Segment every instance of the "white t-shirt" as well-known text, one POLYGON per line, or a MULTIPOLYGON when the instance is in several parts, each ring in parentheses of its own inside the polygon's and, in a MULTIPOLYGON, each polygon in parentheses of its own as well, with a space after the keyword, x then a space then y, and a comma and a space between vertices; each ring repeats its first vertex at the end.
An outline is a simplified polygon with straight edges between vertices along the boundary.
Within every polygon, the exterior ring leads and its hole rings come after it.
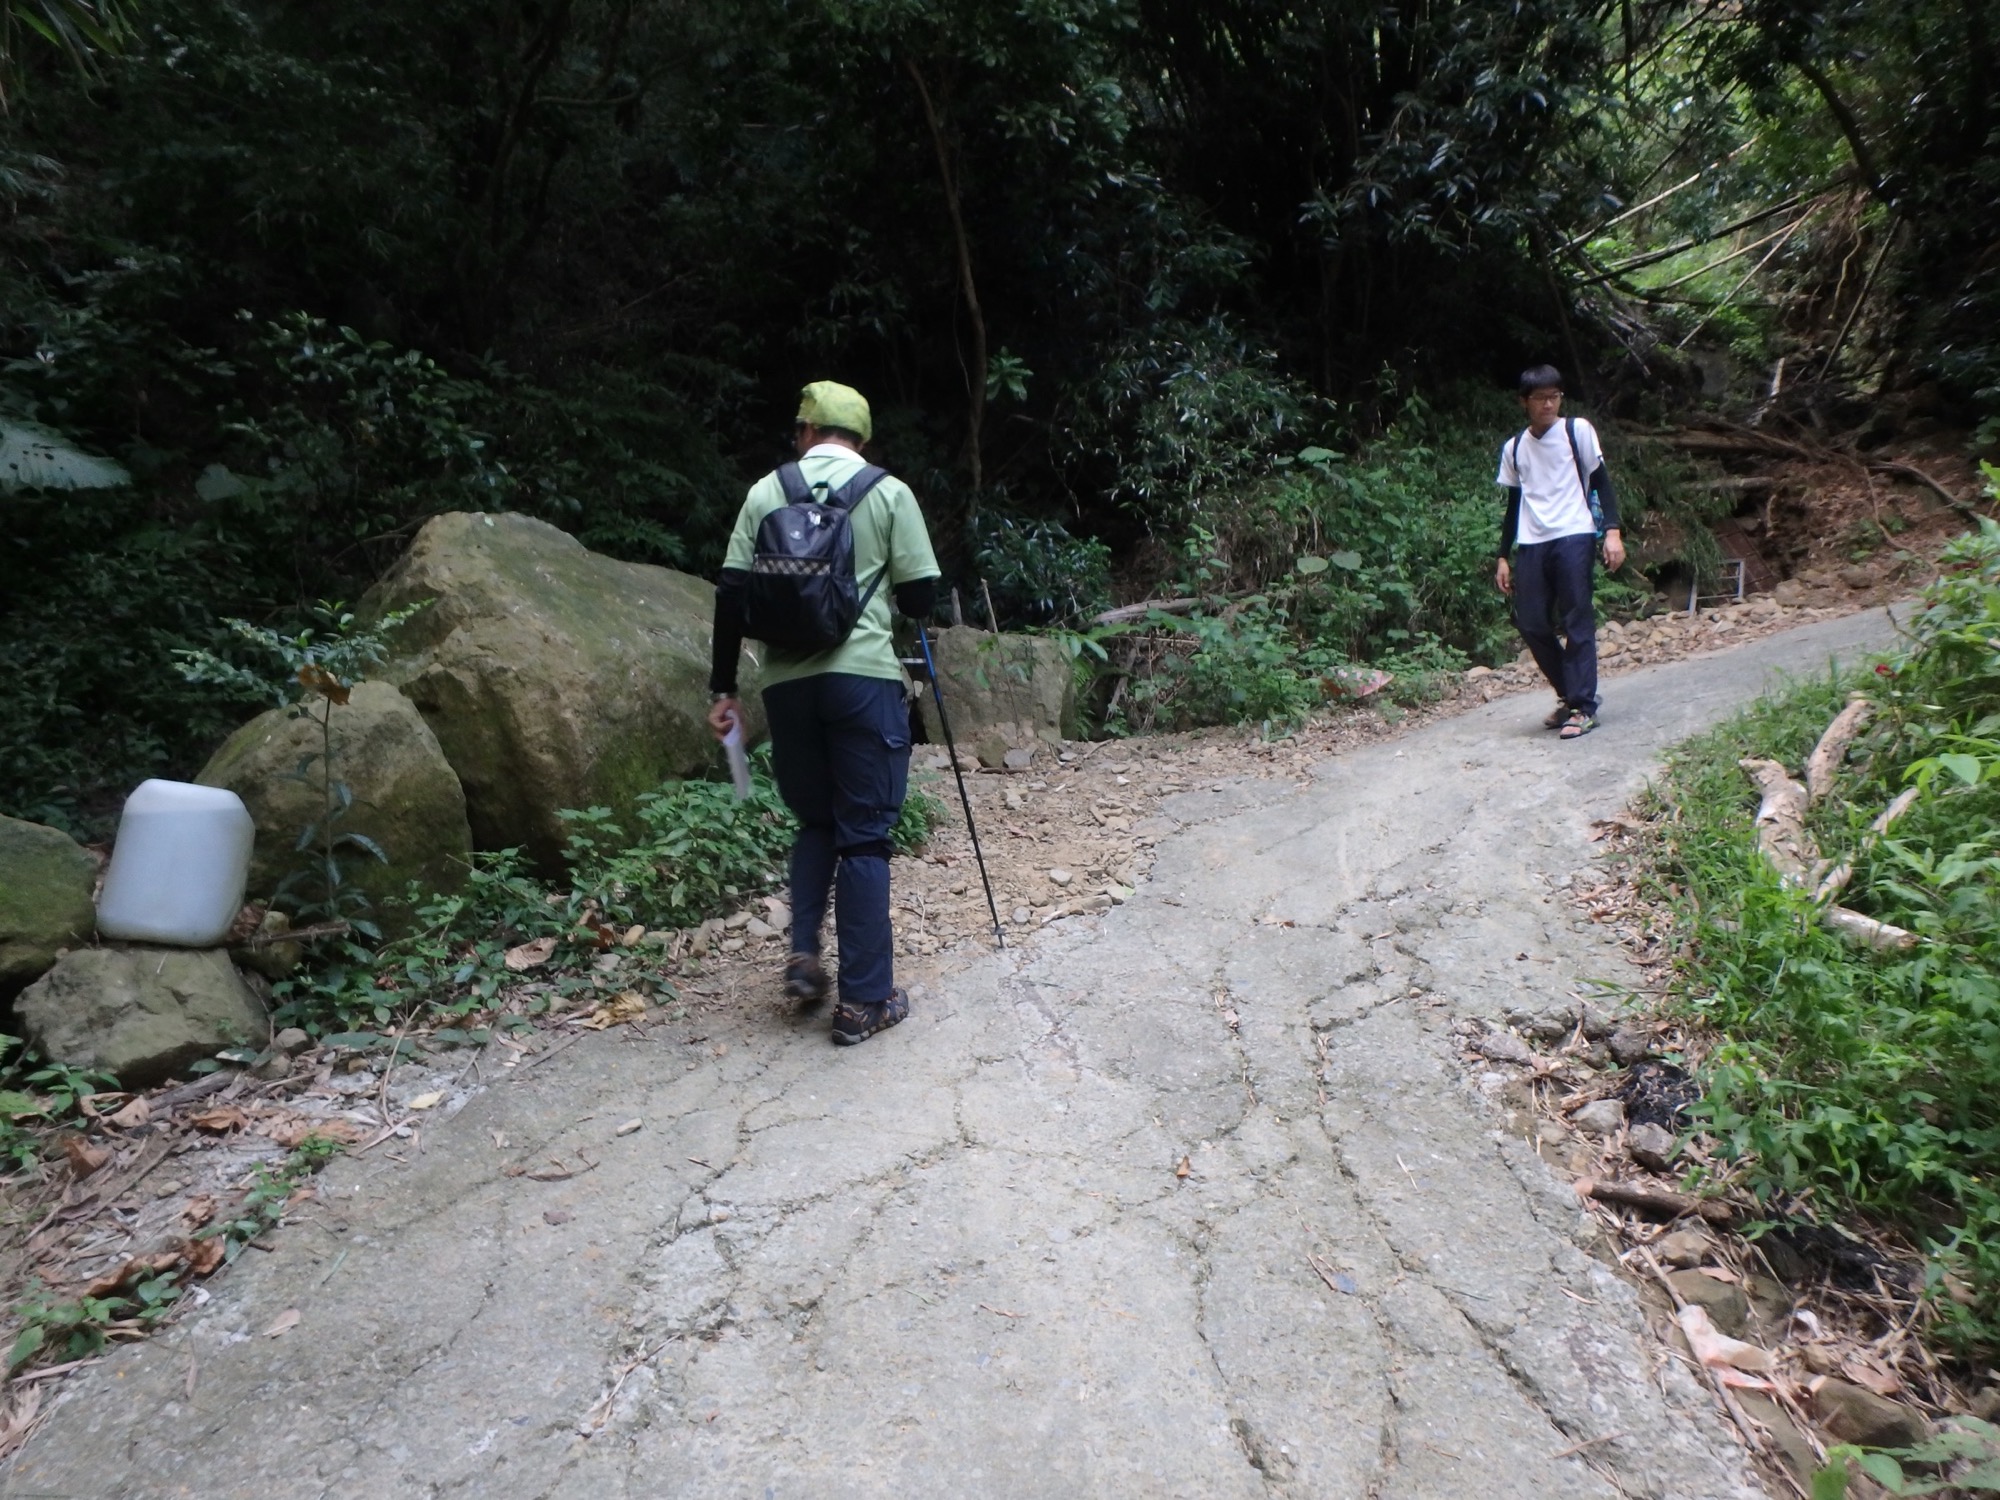
POLYGON ((1595 428, 1584 418, 1575 419, 1576 448, 1573 454, 1563 419, 1556 420, 1539 439, 1527 428, 1503 445, 1496 482, 1505 487, 1520 486, 1522 495, 1515 544, 1530 545, 1579 534, 1594 534, 1596 528, 1578 471, 1580 454, 1583 475, 1593 474, 1604 458, 1595 428))

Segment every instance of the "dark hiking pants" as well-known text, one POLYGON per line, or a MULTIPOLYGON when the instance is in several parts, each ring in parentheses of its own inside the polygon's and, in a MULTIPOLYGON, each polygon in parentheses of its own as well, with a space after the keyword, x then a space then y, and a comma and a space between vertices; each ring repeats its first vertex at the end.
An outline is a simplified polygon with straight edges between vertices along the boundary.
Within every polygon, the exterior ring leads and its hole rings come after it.
POLYGON ((801 824, 790 858, 791 951, 817 954, 829 896, 837 885, 836 926, 839 993, 843 1001, 870 1005, 888 999, 893 987, 893 934, 890 917, 890 835, 906 793, 910 750, 908 710, 902 682, 826 672, 773 685, 762 692, 772 738, 774 772, 782 798, 801 824))
POLYGON ((1516 548, 1512 569, 1515 621, 1541 672, 1567 706, 1594 715, 1598 707, 1598 674, 1592 584, 1597 542, 1592 534, 1580 534, 1516 548))

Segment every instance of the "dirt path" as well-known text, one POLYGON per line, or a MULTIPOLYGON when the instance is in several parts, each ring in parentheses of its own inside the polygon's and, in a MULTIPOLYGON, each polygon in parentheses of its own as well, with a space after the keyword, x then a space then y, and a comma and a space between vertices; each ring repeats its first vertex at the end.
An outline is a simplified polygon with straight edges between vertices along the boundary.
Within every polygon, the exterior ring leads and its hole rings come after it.
POLYGON ((1634 1291, 1590 1254, 1590 1220, 1526 1145, 1506 1136, 1453 1057, 1451 1022, 1571 1011, 1586 980, 1622 971, 1615 944, 1576 916, 1557 888, 1589 862, 1588 824, 1620 806, 1657 753, 1757 693, 1777 668, 1803 673, 1887 635, 1875 613, 1615 679, 1600 733, 1568 746, 1533 728, 1541 700, 1516 696, 1320 763, 1304 784, 1247 777, 1167 798, 1151 879, 1115 911, 1058 922, 1023 952, 952 951, 922 962, 911 1022, 849 1054, 828 1047, 822 1025, 759 1009, 701 1049, 621 1035, 592 1037, 473 1099, 399 1162, 351 1158, 329 1169, 322 1202, 169 1333, 84 1372, 0 1488, 10 1495, 336 1497, 991 1496, 1641 1497, 1711 1500, 1760 1494, 1702 1389, 1645 1334, 1634 1291))

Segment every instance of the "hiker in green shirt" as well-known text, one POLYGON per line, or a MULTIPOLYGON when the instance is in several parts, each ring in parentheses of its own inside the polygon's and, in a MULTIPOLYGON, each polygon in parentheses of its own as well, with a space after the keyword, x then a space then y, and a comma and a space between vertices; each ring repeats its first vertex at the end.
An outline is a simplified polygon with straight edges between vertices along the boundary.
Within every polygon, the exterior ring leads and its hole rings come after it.
POLYGON ((769 519, 787 507, 817 522, 844 498, 852 549, 851 587, 864 590, 852 628, 836 646, 812 653, 769 648, 762 696, 771 731, 774 773, 783 799, 801 823, 790 858, 791 942, 784 980, 786 992, 809 1008, 825 998, 828 983, 820 958, 820 936, 830 893, 835 895, 839 998, 831 1033, 836 1044, 854 1044, 898 1022, 908 1014, 908 995, 894 984, 890 892, 890 833, 905 797, 911 744, 906 680, 891 639, 891 594, 903 614, 923 618, 935 607, 938 567, 919 504, 906 484, 866 465, 861 450, 873 433, 866 398, 847 386, 823 380, 804 387, 795 427, 796 474, 776 470, 752 486, 736 520, 716 593, 710 724, 720 739, 738 719, 737 669, 754 569, 760 582, 810 571, 806 566, 759 553, 769 519))

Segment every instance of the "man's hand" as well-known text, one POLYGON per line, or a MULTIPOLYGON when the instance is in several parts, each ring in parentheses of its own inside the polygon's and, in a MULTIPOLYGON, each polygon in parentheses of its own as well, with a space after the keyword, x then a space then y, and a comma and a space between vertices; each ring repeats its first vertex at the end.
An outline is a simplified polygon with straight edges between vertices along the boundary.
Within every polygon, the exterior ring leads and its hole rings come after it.
POLYGON ((1509 562, 1505 557, 1497 559, 1495 574, 1496 586, 1503 595, 1511 596, 1511 574, 1509 562))
POLYGON ((731 696, 714 700, 707 716, 708 724, 717 739, 722 741, 740 720, 740 704, 736 697, 731 696))
POLYGON ((1608 529, 1605 534, 1603 544, 1603 556, 1607 570, 1614 572, 1624 565, 1626 554, 1619 529, 1608 529))

